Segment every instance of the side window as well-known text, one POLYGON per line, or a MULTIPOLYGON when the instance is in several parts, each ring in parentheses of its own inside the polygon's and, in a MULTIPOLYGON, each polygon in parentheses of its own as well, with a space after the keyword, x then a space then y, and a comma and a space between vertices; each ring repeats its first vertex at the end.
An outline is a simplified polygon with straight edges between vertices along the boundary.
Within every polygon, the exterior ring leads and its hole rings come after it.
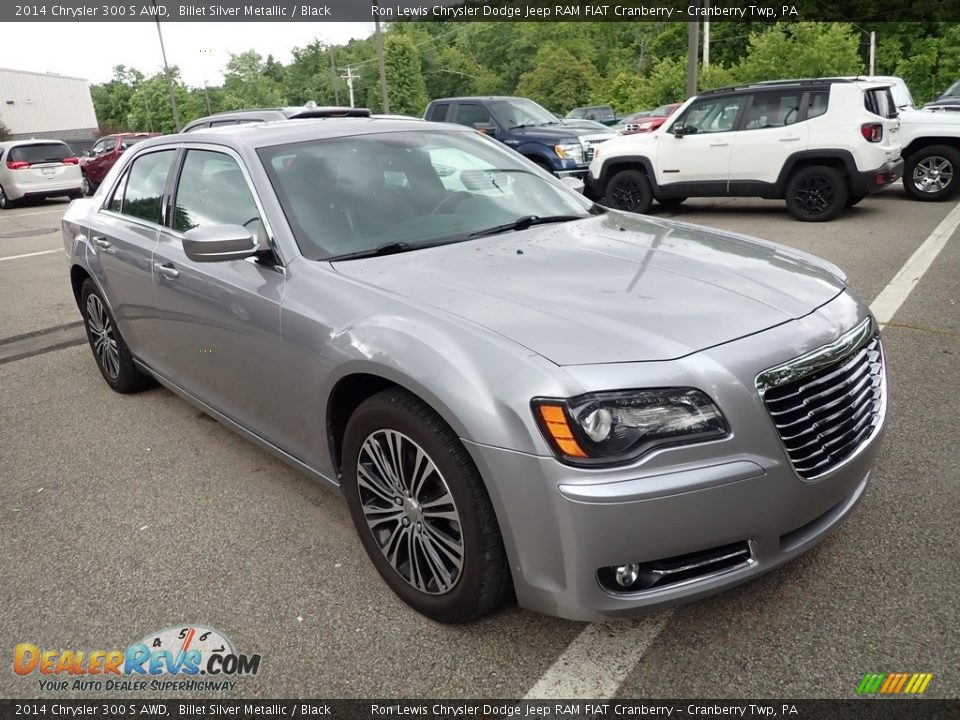
POLYGON ((91 155, 98 155, 104 151, 105 147, 105 141, 99 141, 91 148, 91 155))
POLYGON ((754 95, 748 112, 744 129, 748 130, 780 127, 796 123, 800 117, 800 108, 802 92, 792 91, 783 93, 760 93, 754 95))
POLYGON ((259 212, 252 194, 239 165, 231 156, 218 152, 203 150, 188 150, 180 175, 176 193, 173 228, 182 232, 201 226, 233 224, 243 226, 250 230, 258 241, 264 240, 264 234, 259 212))
POLYGON ((817 91, 808 93, 806 120, 817 117, 826 113, 828 105, 829 92, 825 91, 817 91))
POLYGON ((705 99, 696 101, 689 106, 682 121, 686 133, 709 133, 724 132, 733 130, 737 115, 744 99, 740 97, 719 99, 705 99))
POLYGON ((490 124, 491 120, 490 116, 486 109, 479 105, 470 103, 460 103, 457 107, 455 123, 474 128, 476 124, 490 124))
MULTIPOLYGON (((169 171, 175 155, 174 149, 144 155, 135 159, 129 170, 124 186, 122 203, 118 211, 125 215, 142 219, 159 224, 161 220, 161 213, 163 193, 169 171)), ((111 209, 115 209, 113 205, 116 198, 111 203, 111 209)))
POLYGON ((129 175, 129 172, 125 172, 113 191, 113 194, 107 206, 107 209, 116 212, 121 212, 124 193, 129 175))
POLYGON ((449 108, 449 103, 436 103, 432 109, 428 121, 445 122, 447 119, 449 108))
MULTIPOLYGON (((236 125, 241 122, 237 119, 230 119, 228 120, 213 121, 210 123, 210 127, 216 127, 232 125, 236 125)), ((247 121, 250 122, 256 122, 254 121, 247 121)))
POLYGON ((111 152, 115 149, 116 145, 116 138, 111 138, 104 141, 103 152, 107 153, 111 152))

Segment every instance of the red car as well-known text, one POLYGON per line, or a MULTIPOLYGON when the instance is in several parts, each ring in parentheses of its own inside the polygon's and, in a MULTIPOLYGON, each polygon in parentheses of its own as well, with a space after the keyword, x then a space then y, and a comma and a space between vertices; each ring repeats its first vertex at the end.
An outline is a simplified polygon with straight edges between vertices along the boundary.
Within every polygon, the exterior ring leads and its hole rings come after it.
POLYGON ((655 109, 647 116, 638 120, 636 123, 627 123, 623 134, 632 134, 637 133, 650 132, 656 129, 665 123, 668 118, 680 107, 681 103, 661 105, 655 109))
POLYGON ((90 150, 84 152, 84 156, 80 160, 84 195, 92 195, 105 176, 126 149, 136 143, 149 138, 157 136, 161 133, 121 133, 109 135, 99 139, 90 150))

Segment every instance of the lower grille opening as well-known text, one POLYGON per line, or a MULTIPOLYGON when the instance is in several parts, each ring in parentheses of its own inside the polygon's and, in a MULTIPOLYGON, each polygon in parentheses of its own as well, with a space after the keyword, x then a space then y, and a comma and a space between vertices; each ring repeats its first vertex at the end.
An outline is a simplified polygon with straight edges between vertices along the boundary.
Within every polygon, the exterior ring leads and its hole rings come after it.
POLYGON ((599 583, 607 590, 616 593, 633 593, 653 590, 707 578, 712 575, 749 565, 752 561, 752 551, 747 540, 710 549, 642 563, 627 563, 623 565, 600 568, 597 573, 599 583))

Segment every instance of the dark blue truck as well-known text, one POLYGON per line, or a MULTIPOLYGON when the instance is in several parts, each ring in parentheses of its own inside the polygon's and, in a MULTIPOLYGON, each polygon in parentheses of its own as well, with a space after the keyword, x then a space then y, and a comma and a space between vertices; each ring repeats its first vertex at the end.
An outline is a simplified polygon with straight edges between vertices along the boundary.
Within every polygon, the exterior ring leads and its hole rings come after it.
POLYGON ((585 177, 595 146, 618 135, 613 132, 586 130, 564 126, 558 118, 534 101, 522 97, 494 96, 490 97, 462 97, 431 100, 423 117, 429 121, 454 123, 474 128, 502 142, 558 177, 570 176, 585 177))

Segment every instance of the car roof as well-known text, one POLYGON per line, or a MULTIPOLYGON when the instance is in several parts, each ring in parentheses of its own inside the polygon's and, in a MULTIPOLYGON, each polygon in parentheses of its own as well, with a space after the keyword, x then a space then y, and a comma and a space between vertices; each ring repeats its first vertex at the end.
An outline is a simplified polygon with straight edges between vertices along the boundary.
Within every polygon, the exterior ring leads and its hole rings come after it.
POLYGON ((233 147, 259 148, 315 140, 322 140, 390 132, 459 132, 476 133, 473 129, 446 123, 437 123, 411 118, 392 118, 363 117, 359 118, 305 118, 293 123, 285 120, 243 125, 224 126, 164 136, 148 140, 136 146, 145 148, 186 142, 220 144, 233 147))

